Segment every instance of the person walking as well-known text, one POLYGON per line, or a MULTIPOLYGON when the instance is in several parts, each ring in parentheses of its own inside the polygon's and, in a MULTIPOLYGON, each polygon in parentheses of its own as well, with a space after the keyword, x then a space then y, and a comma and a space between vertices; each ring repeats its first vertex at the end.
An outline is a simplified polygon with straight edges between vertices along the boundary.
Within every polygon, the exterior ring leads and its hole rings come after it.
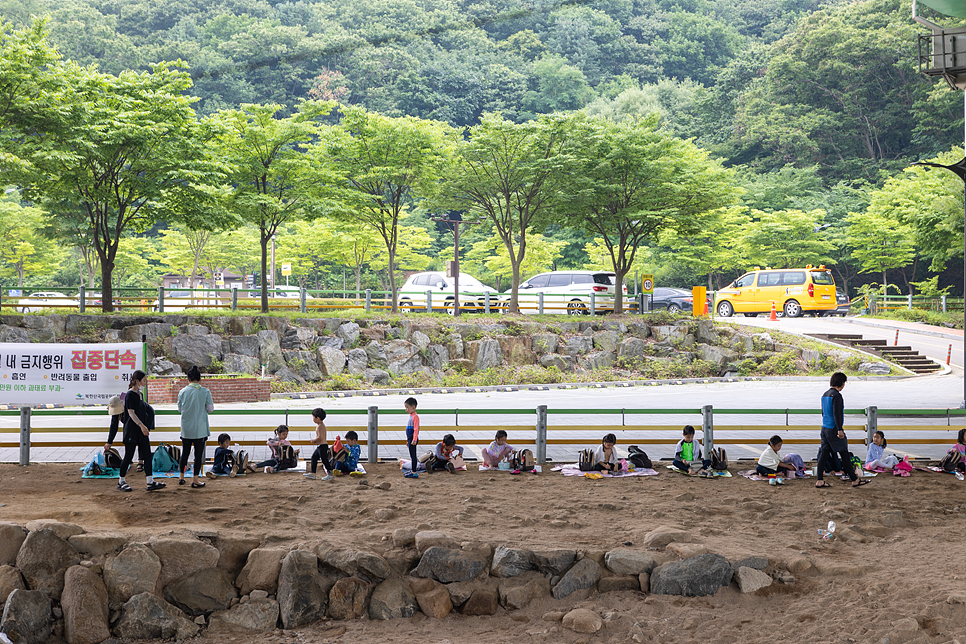
POLYGON ((124 399, 124 413, 126 417, 124 422, 123 441, 126 450, 121 464, 118 491, 129 492, 133 490, 126 480, 126 474, 132 462, 136 450, 143 463, 147 491, 157 491, 167 487, 163 482, 154 481, 152 467, 152 457, 149 433, 154 427, 154 409, 142 398, 142 392, 147 386, 147 376, 142 370, 137 370, 132 373, 128 391, 124 399))
POLYGON ((854 469, 848 450, 848 446, 844 428, 844 399, 841 393, 847 381, 847 375, 841 372, 834 372, 830 379, 830 387, 823 395, 821 400, 823 417, 821 433, 821 444, 817 466, 817 477, 816 488, 828 488, 832 486, 823 480, 826 464, 831 459, 833 453, 837 453, 841 460, 843 469, 848 477, 852 482, 852 487, 858 487, 868 484, 868 480, 859 478, 854 469))
POLYGON ((191 488, 205 488, 205 482, 200 479, 205 458, 206 440, 210 433, 208 414, 215 408, 210 390, 200 385, 201 373, 197 366, 192 366, 186 373, 189 384, 179 392, 177 405, 181 416, 181 434, 182 448, 179 466, 179 485, 185 485, 185 474, 189 458, 189 452, 193 449, 195 454, 191 488))

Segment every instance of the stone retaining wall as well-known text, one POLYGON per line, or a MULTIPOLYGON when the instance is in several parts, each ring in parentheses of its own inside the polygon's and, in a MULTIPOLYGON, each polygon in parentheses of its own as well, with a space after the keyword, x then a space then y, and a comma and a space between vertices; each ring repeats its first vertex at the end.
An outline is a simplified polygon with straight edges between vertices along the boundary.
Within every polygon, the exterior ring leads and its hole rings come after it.
MULTIPOLYGON (((532 600, 545 597, 572 602, 598 592, 625 591, 687 596, 710 595, 731 584, 748 593, 774 583, 790 584, 813 563, 798 553, 786 559, 751 552, 713 553, 693 540, 691 533, 675 527, 658 527, 647 534, 640 549, 624 548, 599 553, 566 548, 534 550, 477 542, 457 542, 438 530, 395 529, 384 553, 334 548, 326 542, 289 548, 264 544, 260 540, 207 531, 135 541, 118 532, 86 532, 81 526, 50 520, 37 520, 26 524, 0 523, 0 602, 4 602, 0 631, 19 644, 41 644, 56 636, 72 644, 96 644, 113 636, 125 640, 187 638, 206 630, 214 634, 255 634, 303 627, 325 618, 335 620, 408 618, 419 612, 436 619, 455 611, 467 615, 488 615, 525 608, 532 600)), ((594 617, 559 612, 566 628, 584 628, 594 617)))

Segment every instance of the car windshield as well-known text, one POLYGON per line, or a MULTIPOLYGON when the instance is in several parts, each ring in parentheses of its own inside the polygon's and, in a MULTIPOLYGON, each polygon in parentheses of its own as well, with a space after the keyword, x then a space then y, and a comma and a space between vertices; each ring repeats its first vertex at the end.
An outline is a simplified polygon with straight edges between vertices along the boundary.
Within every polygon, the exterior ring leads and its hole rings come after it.
POLYGON ((812 271, 811 274, 813 283, 819 285, 834 285, 834 280, 830 271, 812 271))
POLYGON ((459 275, 460 288, 475 290, 483 290, 487 287, 471 275, 461 274, 459 275))

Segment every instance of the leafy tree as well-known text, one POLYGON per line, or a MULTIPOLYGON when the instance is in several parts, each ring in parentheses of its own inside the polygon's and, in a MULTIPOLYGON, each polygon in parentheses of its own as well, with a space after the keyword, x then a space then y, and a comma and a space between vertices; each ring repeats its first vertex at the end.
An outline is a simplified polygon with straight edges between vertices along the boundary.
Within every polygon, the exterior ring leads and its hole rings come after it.
POLYGON ((591 100, 594 94, 582 72, 577 68, 567 64, 564 58, 557 55, 546 54, 533 63, 533 79, 532 88, 523 99, 523 106, 536 114, 544 114, 560 111, 567 111, 581 108, 591 100))
POLYGON ((655 47, 662 62, 665 75, 679 80, 690 79, 706 85, 712 84, 719 69, 725 66, 737 53, 742 40, 731 26, 705 14, 680 11, 672 11, 663 18, 664 27, 655 43, 655 47))
POLYGON ((308 147, 320 134, 320 121, 334 106, 330 103, 309 101, 300 104, 297 113, 285 118, 277 118, 281 105, 243 105, 241 110, 224 110, 213 117, 212 122, 219 131, 218 139, 219 153, 231 167, 232 194, 229 200, 230 207, 242 220, 258 228, 261 253, 261 311, 268 312, 268 280, 264 279, 268 269, 268 245, 281 225, 295 220, 319 216, 325 209, 324 186, 330 180, 325 174, 325 166, 305 153, 308 147))
POLYGON ((853 255, 860 264, 862 272, 881 272, 884 294, 888 286, 887 271, 891 269, 902 268, 912 263, 915 258, 914 233, 912 227, 887 214, 880 203, 871 203, 865 212, 857 213, 850 213, 847 220, 849 224, 848 239, 853 249, 853 255))
POLYGON ((40 235, 44 213, 38 208, 29 206, 25 207, 8 196, 0 199, 0 264, 3 274, 8 276, 12 273, 16 278, 18 287, 23 288, 25 275, 40 276, 48 276, 56 271, 65 254, 59 246, 50 244, 40 235))
POLYGON ((709 212, 729 204, 733 198, 729 173, 690 142, 678 139, 656 129, 656 118, 636 123, 617 124, 601 120, 580 120, 571 124, 572 136, 579 139, 569 186, 570 199, 559 213, 601 239, 608 249, 616 277, 615 311, 621 312, 623 303, 622 287, 624 278, 633 267, 638 247, 647 240, 656 240, 662 231, 672 229, 684 235, 701 230, 703 217, 709 212))
MULTIPOLYGON (((513 267, 507 247, 502 243, 494 228, 490 227, 490 236, 473 244, 471 250, 467 253, 465 266, 461 264, 461 271, 465 268, 467 272, 482 274, 484 268, 501 282, 513 276, 513 267)), ((534 275, 549 270, 561 255, 561 250, 567 243, 563 241, 553 241, 540 234, 534 233, 532 229, 527 230, 527 253, 519 268, 521 277, 534 275)))
POLYGON ((795 210, 786 210, 771 212, 751 210, 753 222, 746 227, 742 240, 746 255, 752 263, 773 268, 783 268, 800 267, 807 264, 817 265, 828 263, 833 244, 824 236, 814 229, 824 221, 825 212, 821 210, 806 212, 795 210))
POLYGON ((446 204, 489 219, 507 251, 512 273, 510 310, 518 313, 518 294, 522 267, 527 251, 527 231, 556 206, 573 159, 566 148, 569 119, 559 116, 545 116, 527 123, 514 124, 495 114, 486 114, 480 124, 469 129, 469 139, 460 149, 446 181, 446 204))
POLYGON ((392 118, 373 113, 359 107, 343 107, 341 120, 315 148, 316 158, 331 159, 339 183, 336 192, 343 205, 338 215, 342 220, 373 229, 382 239, 387 251, 386 263, 393 313, 398 312, 398 298, 395 273, 400 231, 400 220, 405 217, 409 205, 415 198, 433 195, 455 141, 456 132, 443 123, 422 120, 411 117, 392 118))
POLYGON ((663 231, 659 236, 662 253, 670 262, 685 264, 699 274, 707 274, 707 286, 709 290, 720 289, 749 266, 743 236, 752 220, 744 206, 732 206, 711 211, 703 220, 701 230, 682 234, 672 229, 663 231))

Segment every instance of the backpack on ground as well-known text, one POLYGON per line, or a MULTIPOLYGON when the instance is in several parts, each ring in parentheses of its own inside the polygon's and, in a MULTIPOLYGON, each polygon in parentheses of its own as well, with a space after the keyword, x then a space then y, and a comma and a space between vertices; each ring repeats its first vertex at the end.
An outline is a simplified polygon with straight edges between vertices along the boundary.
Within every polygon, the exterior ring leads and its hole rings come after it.
POLYGON ((181 448, 174 445, 168 445, 167 448, 168 453, 172 460, 180 467, 181 455, 181 448))
POLYGON ((728 466, 728 461, 726 451, 722 448, 715 448, 711 450, 711 469, 717 471, 727 470, 728 466))
POLYGON ((580 471, 593 471, 594 467, 594 449, 585 449, 580 451, 578 458, 578 466, 580 471))
POLYGON ((240 471, 244 472, 248 468, 250 461, 249 455, 247 451, 241 450, 236 455, 232 451, 232 456, 235 461, 238 465, 240 471))
POLYGON ((152 470, 155 472, 166 472, 177 471, 180 463, 173 460, 169 452, 168 445, 161 443, 155 451, 152 460, 152 470))
POLYGON ((635 445, 628 446, 628 460, 633 464, 635 468, 642 469, 651 469, 653 465, 652 461, 645 452, 635 445))
POLYGON ((236 466, 239 462, 235 455, 233 451, 229 450, 225 456, 224 461, 224 466, 227 471, 231 472, 236 466))
POLYGON ((939 462, 939 466, 943 471, 950 472, 954 472, 958 470, 963 462, 963 455, 956 449, 951 449, 939 462))
POLYGON ((111 448, 104 453, 104 465, 109 468, 115 469, 119 469, 122 463, 122 459, 117 449, 111 448))
POLYGON ((515 471, 533 471, 535 464, 535 460, 532 451, 528 449, 523 449, 515 452, 513 456, 511 468, 515 471))
POLYGON ((279 454, 278 464, 276 469, 292 469, 298 467, 298 458, 293 447, 290 445, 283 445, 281 444, 278 446, 279 454))

